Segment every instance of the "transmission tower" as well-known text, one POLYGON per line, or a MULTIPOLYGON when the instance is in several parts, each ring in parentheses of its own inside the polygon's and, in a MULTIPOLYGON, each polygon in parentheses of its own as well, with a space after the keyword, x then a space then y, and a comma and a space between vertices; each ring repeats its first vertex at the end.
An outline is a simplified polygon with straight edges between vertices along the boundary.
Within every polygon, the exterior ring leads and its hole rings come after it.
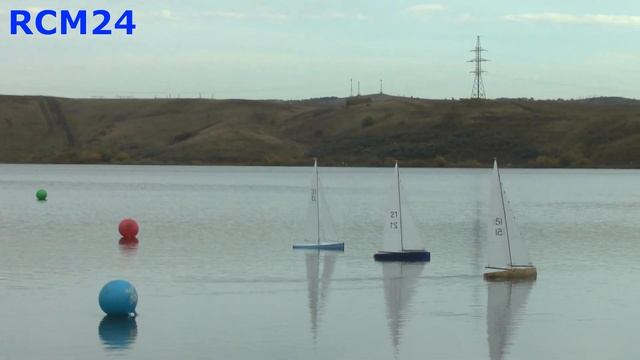
POLYGON ((487 50, 482 48, 480 42, 480 36, 477 36, 477 40, 475 48, 471 52, 475 53, 475 57, 467 62, 474 62, 475 68, 471 73, 475 75, 474 80, 471 97, 475 99, 482 99, 486 98, 484 86, 482 78, 482 74, 487 72, 482 70, 482 63, 489 60, 482 58, 482 52, 487 51, 487 50))

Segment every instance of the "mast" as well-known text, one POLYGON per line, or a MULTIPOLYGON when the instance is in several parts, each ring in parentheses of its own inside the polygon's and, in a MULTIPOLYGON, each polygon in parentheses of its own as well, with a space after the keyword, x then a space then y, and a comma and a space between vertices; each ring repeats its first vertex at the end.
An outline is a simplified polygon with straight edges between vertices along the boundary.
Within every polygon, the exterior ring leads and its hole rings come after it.
POLYGON ((317 164, 317 159, 314 159, 314 164, 316 179, 316 204, 317 226, 317 244, 320 244, 320 222, 319 201, 319 180, 317 164))
POLYGON ((401 200, 399 172, 398 165, 398 161, 396 161, 396 166, 395 164, 396 169, 397 181, 398 203, 399 220, 400 224, 400 234, 401 248, 404 252, 403 237, 402 214, 402 207, 401 200))
MULTIPOLYGON (((504 218, 505 228, 507 238, 507 242, 509 255, 509 265, 513 267, 513 264, 511 252, 511 248, 509 234, 508 225, 505 206, 504 199, 504 194, 503 192, 501 180, 499 168, 500 167, 496 166, 498 177, 500 193, 500 198, 501 198, 503 214, 504 218)), ((497 160, 493 159, 495 160, 497 164, 497 160)))

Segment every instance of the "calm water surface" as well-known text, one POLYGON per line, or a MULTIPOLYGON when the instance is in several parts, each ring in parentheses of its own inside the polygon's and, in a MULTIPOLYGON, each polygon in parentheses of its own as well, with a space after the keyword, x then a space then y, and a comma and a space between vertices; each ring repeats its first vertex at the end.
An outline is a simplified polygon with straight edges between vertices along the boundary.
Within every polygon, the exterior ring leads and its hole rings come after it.
POLYGON ((640 171, 503 170, 502 178, 539 275, 536 282, 488 284, 482 280, 486 243, 485 231, 489 170, 407 169, 400 172, 412 211, 433 259, 427 265, 377 264, 371 256, 381 245, 382 210, 393 169, 321 168, 321 173, 338 234, 347 245, 344 253, 295 252, 290 246, 302 237, 310 170, 306 168, 208 167, 33 166, 0 165, 0 359, 375 359, 628 359, 637 356, 637 324, 640 319, 640 245, 640 171), (114 278, 126 278, 136 285, 140 298, 136 320, 118 321, 105 319, 96 302, 101 285, 114 278), (117 224, 123 217, 134 217, 142 224, 138 248, 120 248, 117 224), (41 187, 48 189, 49 201, 35 202, 35 191, 41 187))

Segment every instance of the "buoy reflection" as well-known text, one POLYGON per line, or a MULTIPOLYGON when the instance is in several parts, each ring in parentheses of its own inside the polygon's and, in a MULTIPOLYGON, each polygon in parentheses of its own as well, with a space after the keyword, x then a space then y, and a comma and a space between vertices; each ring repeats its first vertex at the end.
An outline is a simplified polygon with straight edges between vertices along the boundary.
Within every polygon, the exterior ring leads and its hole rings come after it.
POLYGON ((119 240, 119 245, 122 253, 125 254, 135 254, 137 250, 139 243, 138 239, 134 237, 135 238, 124 238, 124 237, 119 240))
POLYGON ((103 344, 106 350, 122 350, 127 349, 135 342, 137 335, 137 325, 135 317, 121 317, 105 316, 100 323, 98 329, 99 337, 103 344))

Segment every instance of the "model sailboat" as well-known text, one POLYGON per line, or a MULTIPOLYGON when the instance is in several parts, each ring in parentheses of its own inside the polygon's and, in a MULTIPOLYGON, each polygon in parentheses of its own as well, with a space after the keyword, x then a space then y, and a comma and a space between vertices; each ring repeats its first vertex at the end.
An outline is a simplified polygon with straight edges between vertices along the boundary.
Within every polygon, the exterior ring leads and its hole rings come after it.
POLYGON ((344 242, 338 242, 333 223, 324 195, 318 172, 317 160, 314 160, 314 164, 309 201, 305 238, 305 242, 293 245, 293 249, 310 249, 331 250, 344 251, 344 242))
POLYGON ((402 193, 398 165, 396 161, 393 177, 392 187, 390 193, 390 200, 386 209, 383 250, 376 253, 373 258, 377 261, 430 261, 430 253, 426 251, 418 235, 417 229, 410 214, 406 208, 406 202, 402 193))
POLYGON ((538 272, 530 260, 526 246, 517 229, 514 215, 502 186, 499 169, 495 159, 494 164, 491 185, 490 211, 488 231, 489 249, 488 257, 489 261, 487 268, 489 271, 484 274, 484 278, 488 280, 521 279, 526 278, 536 278, 538 272))

